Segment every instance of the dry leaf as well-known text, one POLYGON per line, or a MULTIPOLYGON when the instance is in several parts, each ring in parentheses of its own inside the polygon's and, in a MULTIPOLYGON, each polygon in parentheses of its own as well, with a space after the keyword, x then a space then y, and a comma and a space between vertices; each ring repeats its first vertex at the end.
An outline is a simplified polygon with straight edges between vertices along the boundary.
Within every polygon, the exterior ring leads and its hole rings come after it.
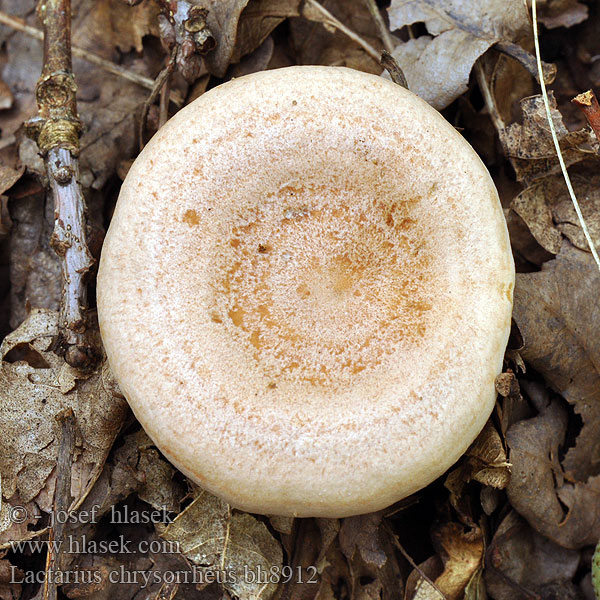
MULTIPOLYGON (((301 7, 302 18, 290 19, 291 37, 298 64, 316 64, 347 67, 376 74, 381 74, 381 66, 363 48, 345 34, 326 23, 323 13, 310 4, 305 2, 301 7)), ((331 14, 365 41, 376 48, 381 49, 379 33, 364 1, 350 2, 343 0, 329 0, 321 3, 331 14)))
POLYGON ((538 17, 540 22, 550 29, 560 27, 570 27, 580 23, 588 18, 588 7, 577 0, 541 0, 538 4, 538 9, 539 13, 538 17))
POLYGON ((551 177, 547 177, 531 185, 518 195, 511 203, 511 207, 523 220, 536 240, 544 249, 553 254, 558 254, 563 239, 559 230, 554 227, 551 211, 546 201, 546 194, 554 189, 562 183, 551 177))
POLYGON ((217 43, 216 48, 205 55, 204 62, 209 72, 216 77, 223 77, 230 63, 237 40, 238 22, 242 12, 249 0, 200 0, 194 3, 209 10, 207 20, 208 26, 217 43))
POLYGON ((265 525, 250 514, 233 511, 229 505, 205 491, 201 491, 195 499, 160 535, 165 539, 178 543, 182 553, 201 571, 220 573, 224 580, 223 586, 242 600, 267 600, 277 591, 277 583, 266 582, 258 577, 268 577, 272 568, 277 573, 281 573, 283 556, 280 545, 271 535, 265 525))
POLYGON ((476 525, 470 498, 466 492, 468 483, 473 480, 496 489, 503 489, 507 486, 510 479, 510 464, 507 460, 506 452, 500 436, 490 420, 483 430, 466 452, 457 466, 448 474, 444 485, 450 492, 450 502, 460 516, 462 521, 473 527, 476 525))
POLYGON ((20 179, 24 172, 24 167, 17 169, 13 169, 0 164, 0 238, 9 234, 12 227, 12 220, 9 213, 7 203, 7 198, 3 194, 15 184, 20 179))
MULTIPOLYGON (((47 485, 52 487, 51 476, 55 466, 58 447, 56 414, 69 406, 74 410, 79 435, 72 470, 72 494, 76 500, 85 495, 100 473, 108 452, 122 424, 127 405, 122 397, 115 397, 103 380, 108 376, 106 363, 91 374, 83 375, 68 365, 49 349, 57 333, 57 313, 43 310, 34 310, 28 319, 15 331, 7 336, 0 347, 0 393, 2 397, 0 404, 0 429, 4 433, 0 450, 0 471, 2 475, 2 492, 5 499, 9 499, 16 494, 22 502, 28 502, 37 497, 47 485)), ((49 511, 51 498, 44 501, 39 497, 37 502, 43 510, 49 511)))
POLYGON ((525 346, 522 352, 523 358, 545 377, 552 387, 568 400, 583 420, 583 426, 574 447, 569 449, 563 462, 566 471, 580 481, 586 481, 589 476, 600 474, 600 306, 597 301, 600 284, 600 275, 591 255, 573 247, 565 240, 555 260, 545 263, 541 272, 517 275, 513 316, 525 340, 525 346))
MULTIPOLYGON (((563 548, 537 533, 512 510, 503 520, 494 535, 488 551, 488 563, 485 572, 486 589, 495 600, 514 600, 516 591, 515 584, 523 586, 531 592, 538 593, 548 584, 569 581, 575 574, 579 566, 580 552, 563 548)), ((541 595, 544 599, 549 596, 541 595)))
MULTIPOLYGON (((463 526, 456 523, 446 523, 435 530, 433 534, 433 541, 439 556, 433 557, 420 567, 435 584, 439 590, 447 600, 458 600, 463 597, 466 587, 470 584, 472 594, 474 585, 473 578, 477 579, 482 563, 484 546, 481 532, 477 527, 465 533, 463 526)), ((411 600, 441 600, 440 593, 415 570, 411 574, 407 587, 408 592, 407 597, 411 600)))
POLYGON ((500 0, 485 0, 475 3, 464 0, 393 0, 388 10, 391 30, 423 21, 432 37, 417 38, 397 47, 393 54, 406 75, 410 89, 438 109, 444 108, 465 91, 471 69, 476 59, 495 43, 502 40, 516 41, 526 33, 529 25, 524 5, 519 2, 506 3, 500 0))
POLYGON ((30 306, 58 311, 61 291, 61 269, 59 259, 49 243, 53 227, 53 207, 51 201, 46 202, 45 194, 39 184, 32 184, 30 179, 28 189, 17 196, 12 195, 9 204, 9 211, 12 221, 11 235, 10 272, 11 287, 10 292, 11 315, 10 324, 12 328, 17 328, 27 317, 30 306))
POLYGON ((135 6, 129 6, 122 0, 97 0, 90 5, 79 2, 83 5, 75 14, 75 30, 74 39, 78 44, 112 60, 116 47, 122 52, 127 52, 133 48, 138 53, 143 52, 143 38, 147 35, 159 36, 158 23, 159 6, 155 0, 147 0, 135 6), (88 10, 82 11, 83 6, 88 10))
MULTIPOLYGON (((589 246, 581 228, 580 223, 562 176, 558 175, 544 178, 525 189, 513 200, 511 207, 524 221, 539 244, 549 252, 556 254, 560 249, 564 234, 578 249, 589 252, 589 246)), ((595 160, 584 173, 571 174, 571 182, 593 242, 597 248, 600 244, 600 178, 594 174, 597 168, 595 160)), ((583 168, 587 163, 581 163, 583 168)))
POLYGON ((231 60, 232 64, 238 62, 241 58, 257 49, 268 37, 274 29, 289 17, 299 16, 299 6, 302 0, 250 0, 240 16, 238 26, 236 43, 231 60))
MULTIPOLYGON (((545 108, 541 95, 522 99, 523 124, 513 123, 501 132, 501 137, 505 150, 513 165, 518 180, 528 185, 535 180, 560 172, 560 167, 552 138, 545 108)), ((588 128, 569 133, 563 122, 561 113, 557 109, 553 93, 549 91, 551 114, 566 166, 570 166, 594 155, 592 148, 595 142, 588 128)))
POLYGON ((22 586, 18 581, 22 579, 24 575, 23 571, 10 563, 8 559, 2 558, 0 561, 0 598, 3 600, 17 600, 21 598, 22 586))
POLYGON ((511 427, 507 435, 510 451, 510 459, 513 465, 512 476, 507 491, 510 503, 529 523, 536 530, 562 547, 574 549, 596 543, 600 535, 600 508, 597 500, 600 493, 600 476, 590 477, 586 484, 566 482, 559 461, 559 446, 563 445, 567 424, 567 413, 556 399, 538 416, 518 423, 511 427))

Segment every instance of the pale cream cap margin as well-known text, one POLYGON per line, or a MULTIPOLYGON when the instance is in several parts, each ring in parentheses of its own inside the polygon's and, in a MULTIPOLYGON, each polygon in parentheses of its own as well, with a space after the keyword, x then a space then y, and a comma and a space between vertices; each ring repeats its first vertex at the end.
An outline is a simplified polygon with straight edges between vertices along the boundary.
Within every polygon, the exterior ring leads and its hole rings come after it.
POLYGON ((415 95, 380 77, 340 67, 289 67, 250 75, 216 87, 183 109, 156 134, 133 165, 125 181, 102 252, 98 277, 98 308, 101 333, 112 369, 138 420, 167 458, 192 480, 241 509, 266 514, 339 517, 379 510, 426 485, 446 471, 465 451, 488 419, 495 401, 494 380, 500 370, 510 327, 514 270, 507 230, 495 187, 484 165, 466 141, 433 109, 415 95), (261 316, 240 314, 225 293, 228 286, 243 305, 245 289, 262 291, 275 308, 261 308, 261 316), (324 378, 306 381, 288 356, 304 344, 321 355, 306 367, 313 375, 322 359, 324 378), (275 313, 290 320, 285 326, 300 337, 279 347, 277 326, 265 324, 275 313), (302 297, 316 297, 326 310, 307 323, 302 297), (283 233, 273 232, 274 245, 251 256, 252 248, 279 223, 283 233), (433 283, 432 290, 422 287, 412 269, 420 266, 433 283), (339 288, 327 278, 338 269, 351 269, 339 288), (361 294, 369 285, 380 305, 369 308, 361 294), (329 262, 328 249, 347 264, 329 262), (336 371, 332 366, 340 355, 347 363, 336 371), (385 339, 383 351, 375 351, 378 335, 385 339), (257 276, 242 272, 250 264, 257 268, 257 276), (258 351, 262 334, 269 349, 258 351), (303 243, 293 242, 295 226, 303 243), (354 347, 360 358, 347 360, 354 347), (391 269, 396 280, 384 281, 391 269), (401 271, 405 259, 411 272, 401 271), (398 311, 385 299, 391 295, 398 311))

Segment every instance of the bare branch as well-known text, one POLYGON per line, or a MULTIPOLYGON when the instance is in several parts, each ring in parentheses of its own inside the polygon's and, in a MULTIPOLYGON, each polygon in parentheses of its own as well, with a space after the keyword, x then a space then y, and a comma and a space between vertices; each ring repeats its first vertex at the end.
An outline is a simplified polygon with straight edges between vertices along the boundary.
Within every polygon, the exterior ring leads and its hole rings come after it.
POLYGON ((70 0, 46 0, 39 5, 38 10, 44 26, 44 63, 41 76, 36 87, 36 98, 40 115, 26 123, 26 131, 37 143, 44 160, 54 201, 55 225, 50 244, 61 259, 63 279, 63 291, 60 310, 59 335, 55 348, 57 352, 65 355, 65 360, 74 367, 88 368, 97 356, 86 330, 87 288, 84 278, 94 262, 87 246, 85 227, 85 203, 78 180, 79 175, 78 156, 81 125, 77 112, 76 101, 76 86, 72 71, 71 48, 71 11, 70 0))

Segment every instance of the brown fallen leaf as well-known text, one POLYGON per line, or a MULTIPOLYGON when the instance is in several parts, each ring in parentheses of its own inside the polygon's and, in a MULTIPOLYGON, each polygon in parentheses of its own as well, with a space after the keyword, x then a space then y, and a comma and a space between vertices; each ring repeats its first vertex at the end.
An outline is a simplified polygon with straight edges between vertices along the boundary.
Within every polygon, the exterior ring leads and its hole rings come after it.
POLYGON ((521 2, 506 3, 499 0, 486 0, 474 3, 457 0, 392 0, 388 12, 391 30, 424 21, 428 33, 434 37, 423 36, 396 47, 393 54, 406 76, 410 89, 438 109, 446 107, 466 90, 470 72, 475 60, 494 44, 501 40, 516 41, 528 31, 529 24, 525 8, 521 2))
POLYGON ((45 494, 44 489, 52 490, 54 485, 53 476, 57 453, 57 427, 55 415, 69 406, 75 412, 78 436, 72 471, 71 494, 77 500, 82 499, 99 476, 109 450, 121 426, 127 409, 124 398, 114 395, 105 378, 110 377, 106 362, 93 373, 84 375, 72 368, 50 350, 57 333, 57 314, 47 310, 34 310, 28 319, 15 331, 7 336, 0 347, 0 396, 0 429, 4 433, 0 450, 0 471, 2 475, 2 493, 5 500, 17 495, 21 502, 27 503, 35 499, 39 507, 46 512, 51 508, 52 494, 45 494))
POLYGON ((580 23, 588 18, 588 7, 577 0, 542 0, 538 3, 539 7, 539 20, 549 29, 560 27, 570 27, 580 23))
POLYGON ((348 559, 352 560, 357 550, 365 562, 381 568, 385 564, 387 557, 385 552, 382 547, 379 530, 383 516, 383 512, 377 512, 343 519, 339 534, 340 547, 348 559))
POLYGON ((269 578, 273 572, 277 575, 281 573, 283 557, 280 545, 272 536, 265 525, 250 514, 235 511, 226 503, 205 491, 201 491, 191 504, 181 513, 160 533, 163 539, 178 543, 182 553, 201 571, 217 573, 221 574, 224 588, 243 600, 269 599, 276 592, 278 585, 269 578))
POLYGON ((437 590, 415 569, 411 574, 407 583, 407 600, 441 600, 442 596, 448 600, 457 600, 463 597, 466 588, 470 585, 470 593, 472 598, 479 586, 484 547, 482 531, 477 527, 465 532, 463 526, 457 523, 446 523, 434 530, 432 537, 437 554, 419 567, 435 584, 437 590))
MULTIPOLYGON (((541 96, 534 96, 521 100, 523 123, 514 123, 505 128, 500 135, 505 151, 515 170, 517 179, 529 185, 535 180, 560 172, 560 167, 551 135, 545 108, 541 96)), ((565 163, 567 167, 586 159, 594 157, 595 140, 588 129, 569 132, 563 123, 562 114, 558 111, 552 91, 549 91, 551 114, 565 163)))
POLYGON ((209 10, 207 20, 208 26, 217 43, 216 48, 204 56, 204 62, 209 72, 216 77, 223 77, 231 61, 237 39, 238 23, 242 12, 250 0, 200 0, 194 4, 209 10))
MULTIPOLYGON (((514 600, 516 594, 519 594, 519 586, 523 586, 521 592, 527 590, 533 594, 542 592, 545 585, 568 582, 572 579, 578 568, 580 560, 580 552, 563 548, 534 531, 516 512, 510 511, 496 531, 487 552, 486 565, 484 572, 487 591, 496 600, 514 600)), ((549 597, 544 594, 539 594, 544 598, 549 597)))
POLYGON ((544 263, 541 272, 517 275, 513 316, 525 340, 525 346, 521 352, 524 359, 543 375, 552 387, 570 402, 584 422, 574 447, 569 449, 563 461, 565 471, 577 480, 585 482, 587 478, 600 473, 600 321, 597 300, 600 278, 597 268, 590 254, 576 249, 565 239, 555 260, 544 263))
MULTIPOLYGON (((589 247, 579 223, 579 220, 561 174, 543 178, 522 191, 512 202, 511 207, 524 221, 540 245, 549 252, 556 254, 560 249, 563 237, 566 236, 572 244, 581 250, 589 252, 589 247)), ((596 246, 600 245, 600 179, 595 173, 597 166, 595 161, 588 165, 587 162, 579 164, 580 172, 571 174, 571 181, 583 215, 593 241, 596 246)))
POLYGON ((534 529, 564 548, 576 549, 588 545, 595 544, 600 536, 600 476, 590 477, 586 483, 573 483, 566 481, 559 460, 559 447, 563 444, 567 426, 567 413, 558 400, 553 400, 537 417, 519 422, 511 427, 507 435, 510 451, 509 457, 513 465, 512 476, 507 491, 510 503, 529 523, 534 529))
POLYGON ((465 493, 467 484, 473 480, 495 489, 503 489, 507 486, 510 479, 510 464, 507 459, 506 452, 500 436, 490 420, 483 430, 466 452, 457 466, 447 476, 444 485, 450 492, 450 502, 465 523, 473 527, 477 524, 474 519, 469 497, 465 493))
MULTIPOLYGON (((344 33, 331 26, 327 21, 323 12, 317 9, 312 3, 304 2, 301 6, 301 18, 290 18, 291 41, 296 54, 298 64, 315 64, 337 66, 342 66, 376 74, 381 74, 380 64, 354 41, 344 33)), ((379 33, 364 1, 350 2, 343 0, 329 0, 319 3, 332 15, 366 42, 377 49, 382 50, 379 33)))
POLYGON ((342 520, 338 538, 340 549, 348 564, 348 580, 351 591, 351 598, 358 600, 371 599, 393 600, 395 596, 394 590, 399 589, 402 585, 402 573, 396 558, 394 535, 387 526, 384 520, 384 511, 373 513, 346 518, 342 520))
POLYGON ((105 40, 99 40, 99 43, 106 43, 107 32, 111 44, 116 47, 122 52, 127 52, 133 47, 137 53, 143 52, 143 38, 148 35, 160 36, 158 25, 159 6, 157 0, 146 0, 134 6, 129 6, 122 0, 98 0, 94 3, 93 11, 98 11, 100 16, 93 19, 94 22, 102 26, 95 31, 91 29, 90 36, 103 36, 105 40))
POLYGON ((22 570, 11 564, 9 560, 3 557, 0 560, 0 598, 3 600, 17 600, 21 597, 22 591, 22 585, 18 582, 22 579, 24 574, 22 570))
POLYGON ((58 257, 49 242, 53 228, 53 208, 51 202, 46 203, 45 194, 40 184, 25 175, 15 188, 21 188, 21 183, 24 189, 12 189, 8 204, 9 213, 12 221, 10 256, 10 307, 11 311, 10 324, 13 329, 19 326, 27 317, 31 306, 58 311, 61 294, 61 269, 58 257))
POLYGON ((550 177, 546 177, 526 188, 511 202, 511 207, 523 220, 536 240, 544 249, 553 254, 558 254, 563 238, 560 232, 554 225, 551 211, 546 200, 547 192, 553 190, 562 183, 550 177))
POLYGON ((277 26, 281 24, 286 18, 300 16, 300 8, 301 0, 250 0, 242 12, 238 24, 237 37, 231 60, 232 64, 239 62, 241 58, 254 51, 264 42, 277 26))

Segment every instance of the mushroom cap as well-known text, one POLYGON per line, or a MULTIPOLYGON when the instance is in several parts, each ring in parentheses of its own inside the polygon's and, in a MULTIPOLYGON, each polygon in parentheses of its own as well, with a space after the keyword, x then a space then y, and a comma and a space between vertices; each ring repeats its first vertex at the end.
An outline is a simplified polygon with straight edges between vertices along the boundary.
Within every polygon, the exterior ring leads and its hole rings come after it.
POLYGON ((462 455, 487 421, 495 401, 494 379, 500 371, 510 327, 514 268, 506 226, 494 183, 473 149, 437 111, 413 94, 383 78, 344 68, 297 66, 247 75, 214 88, 187 106, 159 130, 134 163, 124 183, 103 249, 98 278, 98 308, 101 332, 110 365, 137 418, 164 455, 193 481, 241 510, 276 515, 342 517, 381 509, 429 484, 462 455))

